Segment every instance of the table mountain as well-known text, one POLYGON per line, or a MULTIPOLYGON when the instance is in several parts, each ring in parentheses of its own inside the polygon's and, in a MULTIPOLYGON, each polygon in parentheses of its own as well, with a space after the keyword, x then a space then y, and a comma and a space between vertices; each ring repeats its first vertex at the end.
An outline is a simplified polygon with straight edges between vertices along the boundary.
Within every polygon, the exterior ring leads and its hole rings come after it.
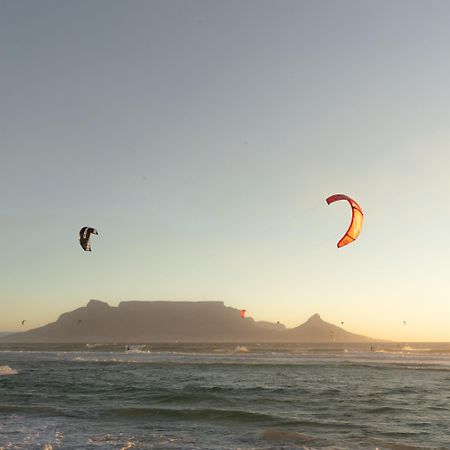
POLYGON ((116 307, 111 307, 107 303, 97 300, 91 300, 86 306, 63 314, 54 322, 41 327, 24 332, 16 333, 0 338, 1 342, 124 342, 128 343, 145 342, 172 342, 176 341, 193 342, 368 342, 370 338, 350 333, 334 325, 323 321, 317 313, 303 324, 293 329, 288 329, 280 323, 262 322, 255 321, 250 317, 242 319, 238 309, 225 306, 223 302, 213 301, 192 302, 174 301, 123 301, 116 307))

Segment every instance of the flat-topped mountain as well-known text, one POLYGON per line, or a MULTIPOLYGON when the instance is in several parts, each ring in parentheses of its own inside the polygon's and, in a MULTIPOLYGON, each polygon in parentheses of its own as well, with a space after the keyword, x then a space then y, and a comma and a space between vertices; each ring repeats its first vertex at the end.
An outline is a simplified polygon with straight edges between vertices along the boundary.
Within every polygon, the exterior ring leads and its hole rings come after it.
POLYGON ((317 313, 303 324, 293 329, 288 329, 280 323, 258 322, 249 317, 242 320, 239 309, 225 306, 223 302, 209 301, 196 302, 164 301, 123 301, 116 307, 111 307, 107 303, 97 300, 91 300, 86 306, 61 315, 57 321, 29 331, 11 334, 0 339, 3 342, 122 342, 130 343, 147 342, 171 342, 175 341, 194 342, 367 342, 373 339, 350 333, 337 326, 323 321, 317 313))

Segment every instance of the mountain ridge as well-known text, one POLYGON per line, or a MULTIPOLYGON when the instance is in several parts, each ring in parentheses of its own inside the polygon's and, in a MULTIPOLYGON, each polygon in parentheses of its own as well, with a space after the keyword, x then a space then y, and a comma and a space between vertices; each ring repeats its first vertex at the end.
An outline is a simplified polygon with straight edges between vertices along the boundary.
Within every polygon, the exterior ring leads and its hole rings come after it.
POLYGON ((315 314, 302 324, 294 328, 286 328, 283 324, 266 321, 255 321, 252 317, 241 318, 239 309, 227 306, 221 301, 121 301, 118 306, 111 306, 103 301, 91 299, 86 306, 62 313, 56 321, 35 329, 0 337, 0 342, 99 342, 103 343, 124 342, 130 343, 149 342, 312 342, 373 342, 377 340, 349 332, 342 328, 322 320, 319 314, 315 314))

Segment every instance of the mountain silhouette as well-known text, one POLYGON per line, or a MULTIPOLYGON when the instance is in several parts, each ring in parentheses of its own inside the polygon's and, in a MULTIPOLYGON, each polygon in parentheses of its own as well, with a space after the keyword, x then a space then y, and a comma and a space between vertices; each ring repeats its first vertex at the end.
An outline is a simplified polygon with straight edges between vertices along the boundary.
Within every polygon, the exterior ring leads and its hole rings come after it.
POLYGON ((295 328, 285 331, 290 336, 289 341, 310 342, 325 342, 329 341, 338 342, 362 342, 373 341, 373 339, 348 332, 342 328, 322 320, 319 314, 316 313, 312 316, 303 324, 295 328))
POLYGON ((225 306, 223 302, 213 301, 193 302, 173 301, 123 301, 116 307, 111 307, 105 302, 91 299, 86 306, 64 313, 54 322, 38 328, 23 332, 11 334, 0 338, 2 342, 122 342, 130 343, 147 342, 172 342, 176 341, 189 342, 367 342, 373 339, 348 332, 339 327, 323 321, 317 313, 301 325, 292 329, 287 329, 283 324, 264 321, 259 322, 249 317, 242 320, 239 309, 225 306))

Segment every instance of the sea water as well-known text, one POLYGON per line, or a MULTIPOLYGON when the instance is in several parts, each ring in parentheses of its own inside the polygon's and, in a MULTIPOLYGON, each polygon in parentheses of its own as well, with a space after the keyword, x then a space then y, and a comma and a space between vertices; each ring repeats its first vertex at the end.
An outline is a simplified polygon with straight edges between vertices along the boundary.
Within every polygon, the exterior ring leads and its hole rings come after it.
POLYGON ((450 449, 450 344, 269 344, 144 344, 125 350, 125 345, 92 344, 67 345, 42 344, 36 345, 0 344, 0 449, 8 449, 289 449, 450 449))

